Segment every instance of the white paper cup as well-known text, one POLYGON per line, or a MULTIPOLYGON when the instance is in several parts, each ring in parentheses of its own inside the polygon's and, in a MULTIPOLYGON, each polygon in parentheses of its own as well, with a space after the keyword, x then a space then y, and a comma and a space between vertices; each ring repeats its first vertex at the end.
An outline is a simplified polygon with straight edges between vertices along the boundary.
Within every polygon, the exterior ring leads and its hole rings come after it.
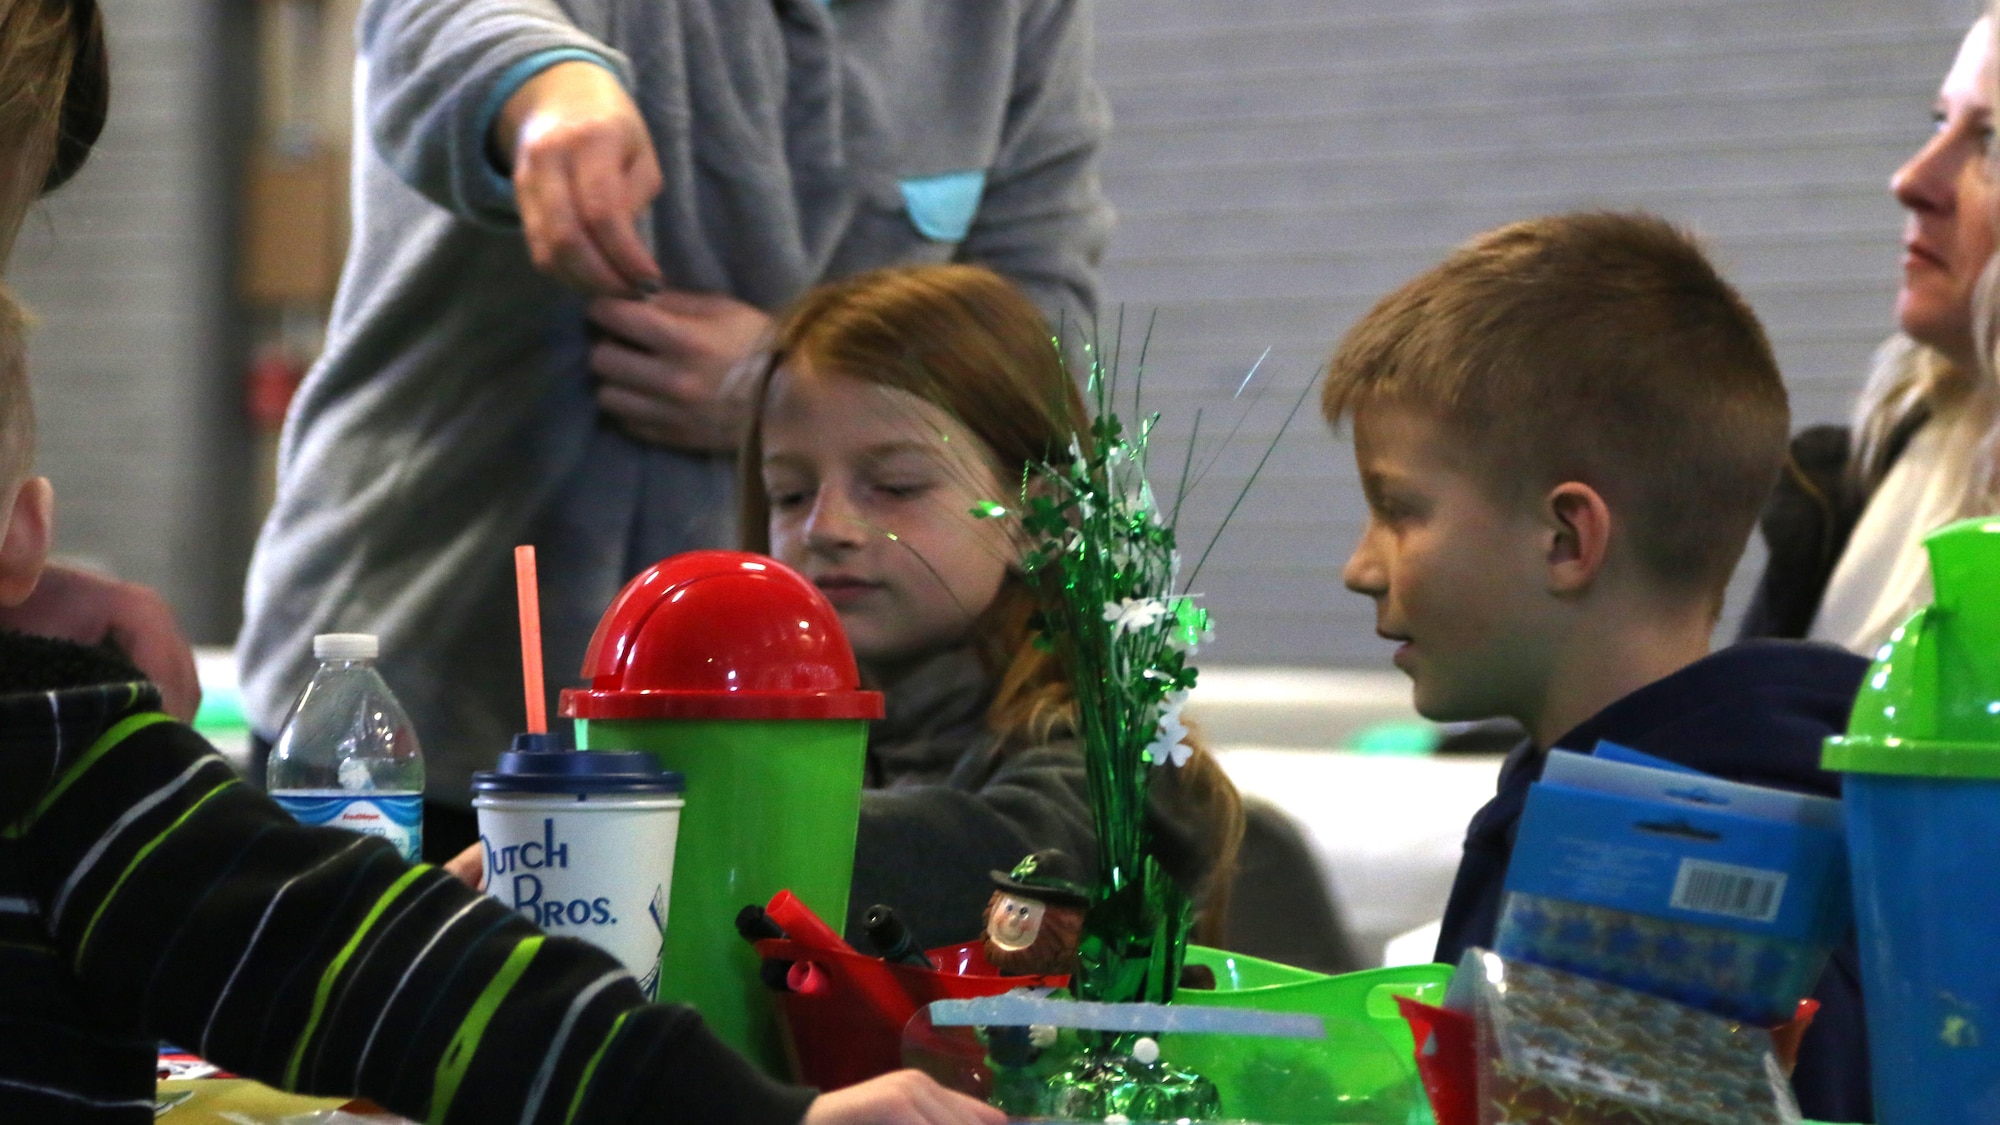
POLYGON ((584 938, 620 958, 650 997, 657 982, 663 932, 666 924, 682 798, 680 775, 660 771, 648 754, 605 752, 511 752, 502 757, 500 769, 475 775, 474 787, 487 893, 551 934, 584 938))

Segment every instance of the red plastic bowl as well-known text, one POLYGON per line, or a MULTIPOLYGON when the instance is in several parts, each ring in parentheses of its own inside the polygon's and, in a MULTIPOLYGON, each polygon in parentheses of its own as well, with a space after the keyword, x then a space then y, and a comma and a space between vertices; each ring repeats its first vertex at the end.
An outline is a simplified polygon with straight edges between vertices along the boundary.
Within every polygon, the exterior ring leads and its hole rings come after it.
POLYGON ((806 989, 778 993, 781 1023, 799 1081, 824 1091, 843 1087, 903 1068, 903 1033, 913 1014, 935 1000, 987 997, 1022 987, 1059 987, 1067 984, 1067 976, 1001 976, 986 962, 979 942, 928 950, 940 969, 934 970, 889 962, 846 949, 820 948, 789 940, 766 939, 755 944, 760 957, 794 963, 792 979, 806 989))

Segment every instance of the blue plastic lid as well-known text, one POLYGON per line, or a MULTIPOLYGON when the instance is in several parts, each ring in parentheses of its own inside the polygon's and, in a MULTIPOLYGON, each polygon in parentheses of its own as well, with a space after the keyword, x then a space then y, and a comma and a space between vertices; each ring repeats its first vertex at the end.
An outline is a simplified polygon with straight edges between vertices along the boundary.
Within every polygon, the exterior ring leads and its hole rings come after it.
POLYGON ((639 751, 577 751, 558 748, 550 735, 516 735, 513 749, 501 755, 496 770, 475 772, 472 787, 475 793, 589 793, 682 794, 686 785, 680 772, 662 770, 650 754, 639 751))

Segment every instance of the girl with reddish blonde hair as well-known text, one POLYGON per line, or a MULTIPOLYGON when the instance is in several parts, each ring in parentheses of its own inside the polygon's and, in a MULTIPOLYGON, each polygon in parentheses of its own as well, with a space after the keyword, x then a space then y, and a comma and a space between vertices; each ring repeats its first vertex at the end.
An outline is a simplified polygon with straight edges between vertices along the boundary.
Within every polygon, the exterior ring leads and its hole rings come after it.
MULTIPOLYGON (((877 901, 894 907, 924 942, 938 944, 976 937, 995 870, 1006 871, 1029 852, 1059 847, 1089 866, 1095 846, 1071 687, 1055 656, 1035 642, 1035 595, 1020 570, 1021 543, 1011 521, 975 518, 974 505, 1018 498, 1029 465, 1066 459, 1089 417, 1042 313, 1011 283, 989 270, 964 264, 885 269, 822 286, 804 296, 778 325, 742 458, 742 542, 798 568, 828 596, 840 614, 868 683, 887 695, 888 716, 871 730, 850 923, 877 901)), ((1215 939, 1243 819, 1237 794, 1211 755, 1199 749, 1183 767, 1155 772, 1151 821, 1163 861, 1202 909, 1202 936, 1215 939)))

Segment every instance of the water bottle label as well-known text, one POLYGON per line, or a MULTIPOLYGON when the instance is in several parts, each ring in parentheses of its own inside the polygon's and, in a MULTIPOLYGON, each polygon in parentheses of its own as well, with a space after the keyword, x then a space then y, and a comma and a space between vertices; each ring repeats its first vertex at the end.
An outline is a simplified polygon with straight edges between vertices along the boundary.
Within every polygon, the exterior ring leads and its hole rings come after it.
POLYGON ((272 797, 301 824, 334 827, 384 838, 397 847, 405 860, 415 863, 421 854, 422 799, 420 794, 390 794, 374 793, 362 798, 350 793, 272 793, 272 797))

